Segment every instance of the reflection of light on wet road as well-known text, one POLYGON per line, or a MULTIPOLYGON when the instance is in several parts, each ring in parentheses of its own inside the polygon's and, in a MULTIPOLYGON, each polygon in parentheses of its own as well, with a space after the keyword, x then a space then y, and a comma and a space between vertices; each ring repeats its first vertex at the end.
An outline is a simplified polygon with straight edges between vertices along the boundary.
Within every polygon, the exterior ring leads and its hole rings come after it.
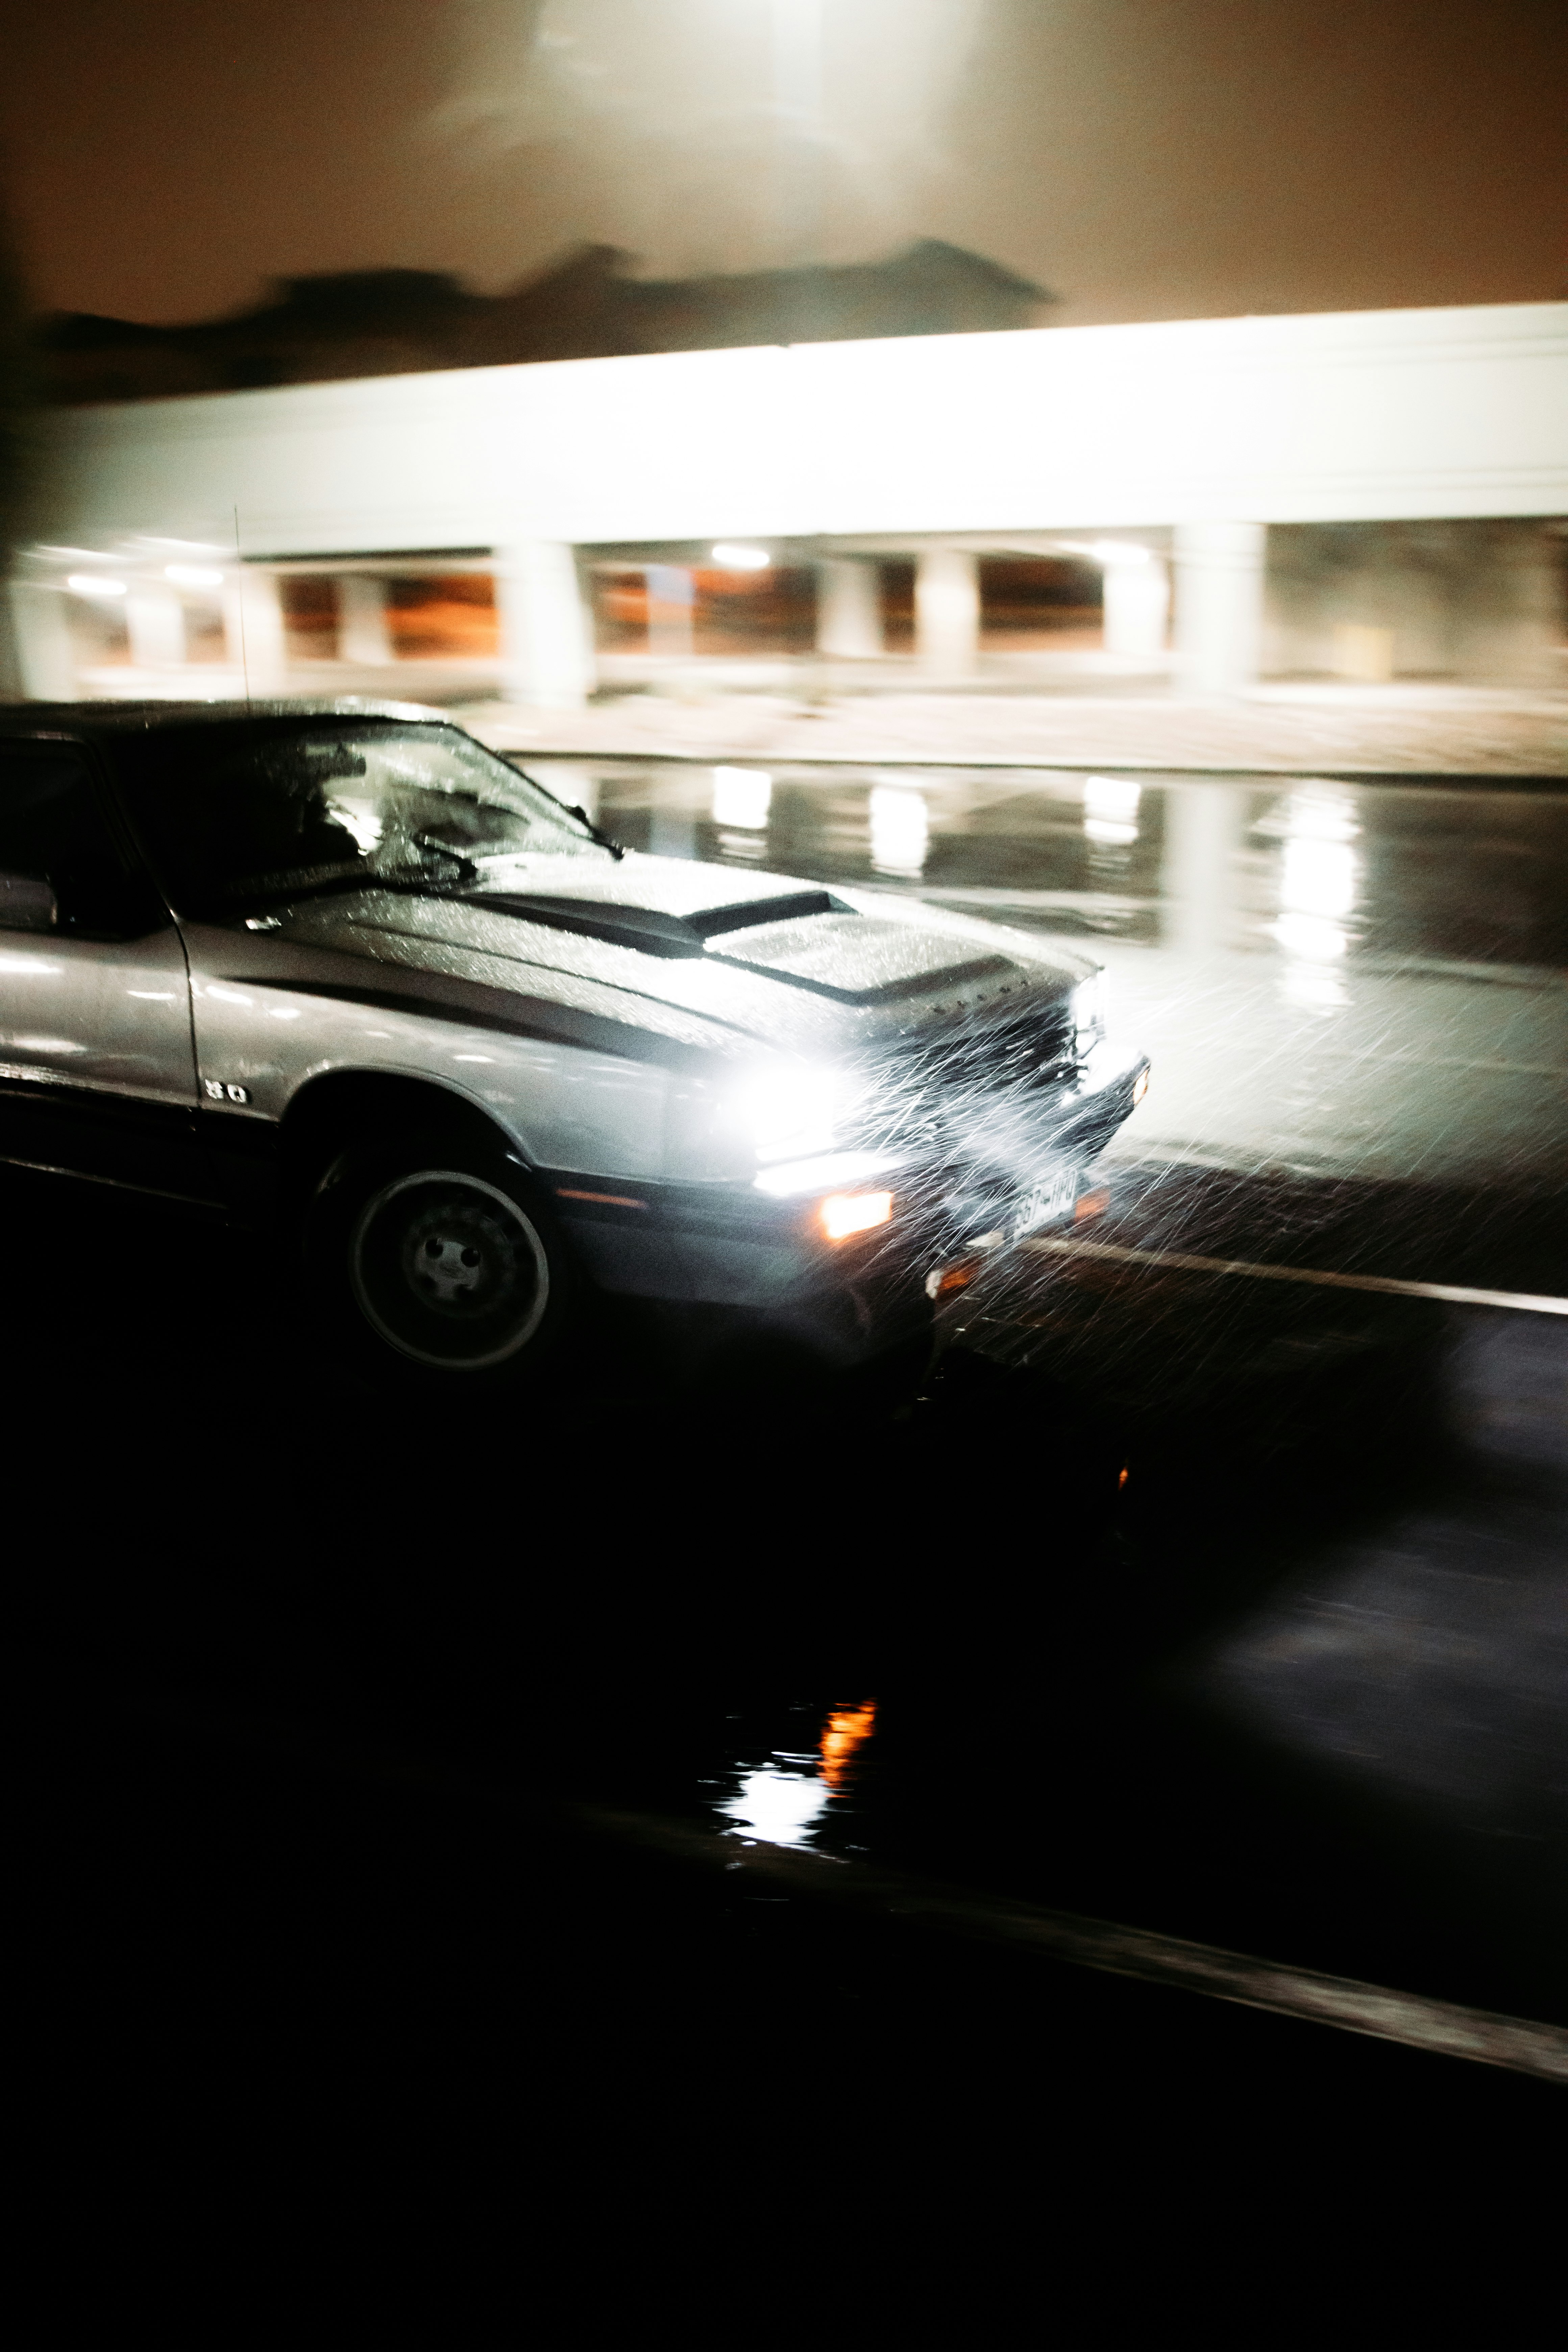
POLYGON ((713 822, 718 825, 747 831, 764 830, 768 824, 773 779, 763 772, 721 765, 713 769, 710 803, 713 822))
POLYGON ((837 1710, 829 1716, 821 1742, 823 1776, 832 1790, 838 1790, 846 1785, 856 1753, 874 1728, 876 1711, 874 1701, 858 1707, 837 1710))
POLYGON ((790 1770, 772 1762, 743 1776, 738 1794, 717 1807, 741 1832, 774 1844, 794 1845, 807 1843, 812 1826, 826 1807, 833 1791, 818 1774, 790 1770))
POLYGON ((1102 847, 1128 847, 1138 840, 1141 789, 1138 783, 1121 779, 1089 776, 1084 782, 1084 833, 1089 841, 1102 847))
POLYGON ((822 1732, 818 1758, 776 1749, 763 1764, 742 1771, 738 1790, 715 1808, 733 1824, 731 1833, 782 1846, 806 1845, 830 1802, 847 1790, 856 1756, 875 1727, 875 1702, 830 1711, 822 1732))
POLYGON ((1330 1011, 1348 1002, 1343 986, 1331 967, 1345 956, 1351 940, 1345 922, 1354 909, 1357 894, 1357 860, 1352 844, 1358 829, 1348 795, 1318 786, 1293 793, 1288 806, 1280 882, 1280 912, 1272 928, 1274 936, 1289 959, 1283 978, 1287 1001, 1330 1011))
POLYGON ((930 824, 926 802, 922 793, 901 786, 874 785, 869 797, 871 862, 875 871, 890 875, 920 876, 928 854, 930 824))

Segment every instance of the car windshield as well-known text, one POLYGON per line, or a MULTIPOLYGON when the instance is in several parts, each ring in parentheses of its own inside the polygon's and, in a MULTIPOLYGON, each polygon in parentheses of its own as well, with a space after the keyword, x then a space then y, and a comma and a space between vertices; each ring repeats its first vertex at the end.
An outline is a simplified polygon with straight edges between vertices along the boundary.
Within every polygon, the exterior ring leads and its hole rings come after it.
POLYGON ((176 907, 217 911, 366 886, 504 890, 538 856, 605 855, 591 826, 470 738, 444 727, 348 720, 303 727, 251 722, 151 732, 128 746, 120 765, 132 807, 176 907))

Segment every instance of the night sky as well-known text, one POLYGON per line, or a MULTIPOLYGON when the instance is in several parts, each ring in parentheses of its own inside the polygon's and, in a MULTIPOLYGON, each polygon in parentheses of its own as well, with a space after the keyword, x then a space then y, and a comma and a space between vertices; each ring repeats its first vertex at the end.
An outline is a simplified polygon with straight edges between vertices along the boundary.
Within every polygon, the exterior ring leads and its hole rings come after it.
POLYGON ((1567 297, 1568 7, 1558 0, 825 0, 824 136, 781 129, 768 0, 9 0, 0 110, 12 229, 36 302, 150 320, 193 318, 249 302, 271 276, 387 264, 453 269, 485 289, 510 283, 580 237, 619 243, 657 273, 756 266, 815 250, 847 259, 928 234, 992 254, 1060 294, 1059 322, 1567 297))

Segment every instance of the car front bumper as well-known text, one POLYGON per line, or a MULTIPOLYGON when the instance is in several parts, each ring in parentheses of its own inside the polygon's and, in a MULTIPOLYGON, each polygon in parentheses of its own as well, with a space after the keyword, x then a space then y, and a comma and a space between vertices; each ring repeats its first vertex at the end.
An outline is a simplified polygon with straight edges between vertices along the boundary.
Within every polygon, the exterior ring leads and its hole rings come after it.
POLYGON ((822 1190, 778 1201, 741 1186, 637 1186, 613 1192, 600 1180, 556 1177, 551 1186, 577 1260, 598 1289, 613 1297, 658 1301, 675 1307, 721 1310, 793 1339, 837 1364, 850 1365, 882 1353, 931 1326, 923 1279, 931 1261, 928 1233, 895 1189, 893 1213, 886 1223, 837 1244, 826 1240, 817 1219, 822 1190))
MULTIPOLYGON (((1036 1106, 988 1162, 954 1168, 895 1154, 846 1180, 827 1173, 791 1192, 732 1184, 623 1184, 594 1176, 551 1171, 545 1177, 579 1262, 597 1289, 613 1296, 731 1311, 809 1345, 833 1362, 847 1365, 882 1354, 930 1327, 927 1276, 967 1239, 987 1230, 1020 1231, 1047 1182, 1065 1170, 1076 1179, 1131 1114, 1148 1070, 1147 1057, 1102 1048, 1088 1059, 1076 1083, 1036 1106), (818 1212, 826 1192, 885 1188, 894 1196, 888 1222, 836 1244, 825 1238, 818 1212)), ((1059 1215, 1072 1215, 1077 1182, 1052 1193, 1059 1215)))

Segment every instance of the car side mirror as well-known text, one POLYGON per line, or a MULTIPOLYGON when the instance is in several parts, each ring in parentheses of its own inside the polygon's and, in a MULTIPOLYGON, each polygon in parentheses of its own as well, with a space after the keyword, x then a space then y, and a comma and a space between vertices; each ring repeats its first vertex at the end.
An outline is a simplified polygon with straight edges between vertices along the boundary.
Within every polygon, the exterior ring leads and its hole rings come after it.
POLYGON ((47 880, 0 871, 0 929, 28 932, 54 932, 58 922, 58 909, 55 890, 47 880))

